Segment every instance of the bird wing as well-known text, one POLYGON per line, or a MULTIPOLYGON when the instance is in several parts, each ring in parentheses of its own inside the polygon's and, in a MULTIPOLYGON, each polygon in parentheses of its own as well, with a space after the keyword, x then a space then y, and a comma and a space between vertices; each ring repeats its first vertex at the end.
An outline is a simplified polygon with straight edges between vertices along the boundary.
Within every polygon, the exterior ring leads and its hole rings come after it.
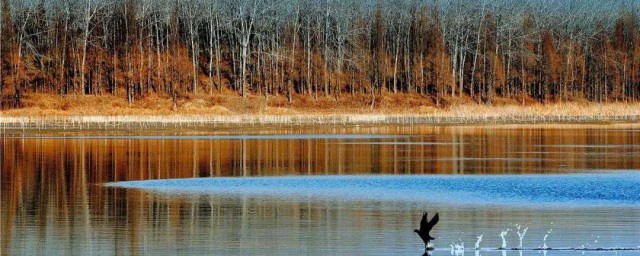
POLYGON ((426 230, 430 230, 438 223, 439 219, 439 215, 437 212, 434 217, 429 221, 427 225, 428 227, 428 229, 426 230))
POLYGON ((427 219, 427 212, 424 212, 422 218, 422 219, 420 223, 420 231, 424 231, 428 230, 428 227, 429 223, 427 219))

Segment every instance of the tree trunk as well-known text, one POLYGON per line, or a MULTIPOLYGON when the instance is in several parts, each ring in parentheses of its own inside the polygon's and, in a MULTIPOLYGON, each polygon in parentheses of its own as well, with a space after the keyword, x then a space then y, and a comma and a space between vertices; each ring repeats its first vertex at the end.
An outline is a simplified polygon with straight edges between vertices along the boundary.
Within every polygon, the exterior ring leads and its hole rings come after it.
POLYGON ((192 55, 192 60, 193 80, 193 86, 192 84, 194 94, 197 94, 197 64, 196 59, 198 52, 195 45, 195 41, 194 37, 195 37, 193 26, 193 17, 189 17, 189 21, 190 39, 192 55))
MULTIPOLYGON (((81 81, 81 85, 79 86, 85 87, 85 71, 86 59, 86 55, 88 44, 89 31, 89 27, 91 19, 91 3, 89 0, 86 12, 86 20, 84 26, 84 38, 82 48, 82 57, 80 71, 81 81)), ((84 88, 83 90, 83 95, 84 93, 84 88)))

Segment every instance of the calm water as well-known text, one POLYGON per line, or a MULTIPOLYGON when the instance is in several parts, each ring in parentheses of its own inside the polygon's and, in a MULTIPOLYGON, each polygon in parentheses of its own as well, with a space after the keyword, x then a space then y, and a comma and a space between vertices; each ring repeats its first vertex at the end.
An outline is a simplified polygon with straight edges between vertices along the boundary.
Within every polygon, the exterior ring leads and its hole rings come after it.
MULTIPOLYGON (((2 255, 153 255, 218 254, 407 255, 422 255, 423 244, 411 231, 418 226, 422 211, 440 212, 441 220, 432 233, 436 238, 434 255, 462 255, 449 247, 464 244, 467 255, 544 255, 537 251, 491 251, 502 245, 501 231, 510 230, 504 237, 507 247, 519 247, 518 225, 521 233, 528 228, 522 239, 522 247, 580 248, 640 248, 640 171, 640 125, 550 125, 544 126, 414 126, 290 128, 167 130, 148 132, 121 131, 49 132, 5 132, 0 140, 2 255), (482 251, 472 250, 480 235, 482 251), (183 179, 215 177, 211 179, 183 179)), ((587 255, 636 255, 640 252, 586 252, 587 255)), ((580 255, 584 252, 550 251, 546 255, 580 255)))

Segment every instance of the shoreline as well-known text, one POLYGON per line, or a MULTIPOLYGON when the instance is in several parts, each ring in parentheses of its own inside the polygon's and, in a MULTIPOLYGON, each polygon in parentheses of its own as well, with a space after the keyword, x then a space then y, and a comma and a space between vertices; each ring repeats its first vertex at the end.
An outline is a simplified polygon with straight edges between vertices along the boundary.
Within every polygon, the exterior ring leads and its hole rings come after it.
POLYGON ((346 96, 337 101, 326 97, 314 100, 299 96, 290 104, 282 96, 265 98, 249 94, 246 98, 230 95, 220 95, 208 98, 196 97, 181 100, 174 107, 170 99, 159 97, 147 97, 129 105, 122 99, 110 95, 98 96, 90 95, 64 96, 44 94, 29 94, 24 97, 25 104, 24 108, 0 110, 0 130, 78 130, 139 129, 144 130, 177 128, 222 127, 233 128, 269 126, 339 126, 362 125, 475 125, 508 124, 573 124, 640 123, 640 102, 628 102, 595 103, 582 101, 541 103, 537 102, 521 103, 506 99, 501 99, 493 105, 474 103, 468 98, 450 98, 447 105, 435 106, 431 100, 415 94, 397 95, 383 94, 373 109, 361 95, 346 96))
POLYGON ((534 114, 526 115, 480 115, 468 116, 432 115, 381 114, 317 114, 313 115, 165 115, 161 116, 141 115, 113 116, 65 116, 43 117, 10 117, 0 116, 0 127, 1 131, 14 130, 70 130, 153 129, 215 127, 245 127, 268 126, 340 126, 363 125, 468 125, 519 124, 596 124, 629 123, 640 122, 640 115, 538 115, 534 114))

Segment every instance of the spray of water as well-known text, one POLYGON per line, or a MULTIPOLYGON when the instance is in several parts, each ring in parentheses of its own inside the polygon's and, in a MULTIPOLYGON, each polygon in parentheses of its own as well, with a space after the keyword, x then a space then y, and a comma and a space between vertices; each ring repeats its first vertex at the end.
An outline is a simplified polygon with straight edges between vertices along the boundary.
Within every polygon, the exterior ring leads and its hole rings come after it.
POLYGON ((528 230, 528 227, 524 227, 518 224, 516 224, 515 227, 517 228, 517 232, 519 239, 519 247, 517 248, 523 248, 523 240, 528 230))
MULTIPOLYGON (((592 242, 595 244, 591 244, 590 242, 585 243, 587 244, 582 244, 581 247, 582 249, 589 248, 595 246, 597 246, 599 238, 600 238, 600 236, 596 236, 598 237, 592 242)), ((594 237, 593 234, 592 237, 594 237)))
POLYGON ((463 243, 460 239, 460 243, 458 244, 451 243, 450 245, 451 249, 451 255, 464 255, 465 250, 464 245, 464 241, 463 243))
POLYGON ((502 230, 500 234, 500 236, 502 240, 502 244, 500 248, 501 249, 506 249, 507 243, 506 239, 506 235, 510 232, 511 229, 505 229, 507 230, 502 230))
POLYGON ((475 244, 475 250, 479 250, 480 248, 480 243, 481 243, 483 238, 483 234, 482 234, 478 236, 477 235, 477 240, 475 244))
POLYGON ((545 249, 549 249, 549 248, 546 243, 546 241, 548 237, 551 233, 553 230, 554 229, 549 229, 545 235, 543 239, 543 247, 541 248, 545 249))

